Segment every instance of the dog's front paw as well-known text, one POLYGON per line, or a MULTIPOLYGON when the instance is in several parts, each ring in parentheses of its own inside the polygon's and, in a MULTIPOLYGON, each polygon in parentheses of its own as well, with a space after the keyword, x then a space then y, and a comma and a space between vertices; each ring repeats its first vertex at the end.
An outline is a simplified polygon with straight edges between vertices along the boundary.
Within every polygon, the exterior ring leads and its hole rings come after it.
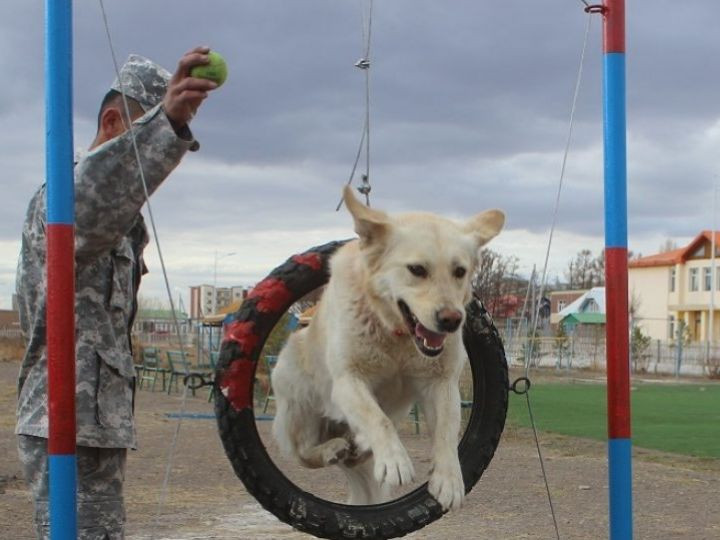
POLYGON ((455 510, 461 507, 464 499, 465 491, 461 468, 456 458, 443 463, 436 463, 430 477, 428 488, 429 493, 437 500, 444 510, 450 509, 455 510))
POLYGON ((386 444, 381 448, 372 450, 375 458, 374 471, 374 476, 376 481, 392 487, 409 483, 413 481, 415 473, 413 464, 406 450, 400 441, 396 440, 386 444))

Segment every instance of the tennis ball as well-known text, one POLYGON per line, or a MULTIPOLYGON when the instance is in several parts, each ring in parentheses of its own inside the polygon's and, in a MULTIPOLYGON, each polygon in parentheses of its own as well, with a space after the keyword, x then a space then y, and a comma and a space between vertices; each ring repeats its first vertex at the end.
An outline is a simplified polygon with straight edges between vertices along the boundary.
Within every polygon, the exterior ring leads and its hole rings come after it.
POLYGON ((193 77, 208 79, 213 81, 220 87, 225 81, 227 77, 227 66, 223 57, 218 53, 214 51, 208 52, 209 64, 195 66, 191 69, 190 74, 193 77))

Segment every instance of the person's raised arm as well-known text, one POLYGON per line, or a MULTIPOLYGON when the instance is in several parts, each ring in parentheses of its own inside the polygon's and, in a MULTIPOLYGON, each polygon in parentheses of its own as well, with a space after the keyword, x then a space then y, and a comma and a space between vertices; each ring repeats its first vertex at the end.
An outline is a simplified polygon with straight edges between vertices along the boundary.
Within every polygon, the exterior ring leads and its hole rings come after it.
POLYGON ((209 92, 218 86, 214 82, 189 76, 191 67, 208 63, 208 48, 198 47, 185 54, 180 60, 176 70, 170 79, 162 103, 149 111, 132 125, 132 133, 128 131, 102 144, 89 153, 76 167, 75 182, 76 259, 82 259, 112 249, 131 227, 146 199, 140 175, 141 166, 149 195, 153 193, 178 164, 183 155, 195 142, 188 128, 188 124, 209 92), (140 159, 138 164, 133 144, 133 135, 140 159))

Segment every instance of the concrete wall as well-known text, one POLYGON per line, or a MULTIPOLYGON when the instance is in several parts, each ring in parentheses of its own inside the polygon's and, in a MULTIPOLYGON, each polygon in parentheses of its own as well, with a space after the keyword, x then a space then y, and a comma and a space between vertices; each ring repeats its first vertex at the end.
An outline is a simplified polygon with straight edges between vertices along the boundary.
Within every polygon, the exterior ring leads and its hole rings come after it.
POLYGON ((634 298, 637 302, 637 310, 634 316, 636 325, 642 328, 644 333, 654 339, 669 340, 668 331, 669 299, 668 288, 670 267, 650 267, 648 268, 630 268, 628 274, 628 281, 629 301, 633 302, 634 298))

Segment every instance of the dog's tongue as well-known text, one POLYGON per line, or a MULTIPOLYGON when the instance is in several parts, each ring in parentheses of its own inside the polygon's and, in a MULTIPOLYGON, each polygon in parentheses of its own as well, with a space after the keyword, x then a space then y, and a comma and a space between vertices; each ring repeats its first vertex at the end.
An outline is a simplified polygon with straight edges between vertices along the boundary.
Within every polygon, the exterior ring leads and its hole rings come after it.
POLYGON ((441 346, 444 342, 446 335, 444 334, 434 332, 428 329, 421 324, 417 322, 415 329, 415 334, 420 338, 424 339, 428 346, 435 348, 441 346))

